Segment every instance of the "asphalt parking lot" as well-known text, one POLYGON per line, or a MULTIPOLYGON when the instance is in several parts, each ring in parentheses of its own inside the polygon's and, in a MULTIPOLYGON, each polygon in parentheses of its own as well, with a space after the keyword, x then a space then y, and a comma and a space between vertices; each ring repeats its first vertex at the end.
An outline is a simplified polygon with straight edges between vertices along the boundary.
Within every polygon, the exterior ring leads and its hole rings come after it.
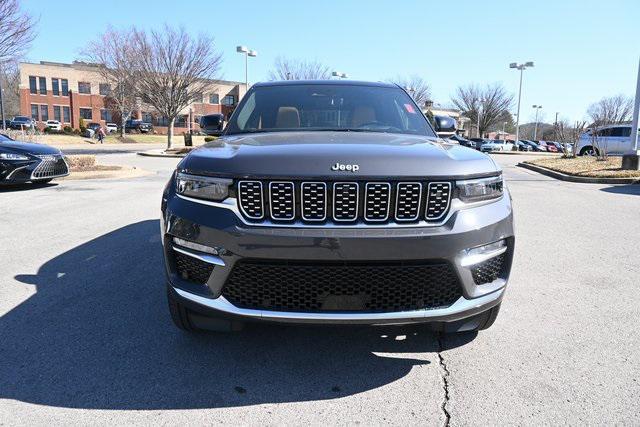
POLYGON ((101 156, 102 163, 133 164, 157 173, 133 180, 67 181, 45 187, 0 190, 0 424, 121 424, 126 423, 193 424, 442 424, 449 420, 452 425, 529 424, 638 424, 640 411, 640 194, 640 186, 614 186, 561 182, 514 166, 523 156, 497 156, 512 192, 516 219, 516 257, 507 296, 495 326, 481 333, 439 337, 421 327, 329 328, 255 326, 235 335, 185 334, 173 327, 166 308, 158 220, 161 190, 178 159, 143 158, 124 151, 101 156))

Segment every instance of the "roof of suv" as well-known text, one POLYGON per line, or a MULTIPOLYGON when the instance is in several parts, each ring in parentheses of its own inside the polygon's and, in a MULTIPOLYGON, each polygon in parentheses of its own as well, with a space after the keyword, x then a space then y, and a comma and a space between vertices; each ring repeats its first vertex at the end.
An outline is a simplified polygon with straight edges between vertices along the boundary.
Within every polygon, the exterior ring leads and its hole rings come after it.
POLYGON ((355 81, 351 80, 286 80, 284 81, 280 81, 260 82, 253 85, 257 87, 272 86, 307 85, 334 85, 357 86, 371 86, 378 87, 397 88, 398 86, 392 83, 380 82, 355 81))

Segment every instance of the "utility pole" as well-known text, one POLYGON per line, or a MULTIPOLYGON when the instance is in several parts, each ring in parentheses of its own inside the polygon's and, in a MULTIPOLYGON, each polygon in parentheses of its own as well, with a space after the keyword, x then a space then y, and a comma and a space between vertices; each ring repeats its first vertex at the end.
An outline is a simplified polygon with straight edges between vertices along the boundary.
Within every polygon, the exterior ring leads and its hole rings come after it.
POLYGON ((3 93, 4 89, 2 87, 2 82, 0 79, 0 117, 2 122, 2 126, 1 127, 3 131, 6 131, 6 126, 4 110, 4 102, 3 93))
POLYGON ((622 169, 633 170, 640 170, 640 149, 638 137, 638 132, 640 108, 640 61, 639 59, 637 81, 634 105, 634 110, 632 119, 632 123, 630 139, 630 146, 631 150, 623 155, 622 162, 622 169))
POLYGON ((558 118, 559 112, 557 112, 555 113, 554 128, 554 140, 557 141, 557 137, 558 123, 558 118))

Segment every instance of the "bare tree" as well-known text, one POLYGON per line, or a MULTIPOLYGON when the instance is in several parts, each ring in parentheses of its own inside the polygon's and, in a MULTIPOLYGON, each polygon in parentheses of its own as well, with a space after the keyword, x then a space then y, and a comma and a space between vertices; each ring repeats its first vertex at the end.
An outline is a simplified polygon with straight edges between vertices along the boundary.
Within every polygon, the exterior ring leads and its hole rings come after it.
POLYGON ((168 120, 167 148, 171 148, 174 126, 177 116, 193 102, 202 100, 202 93, 211 90, 213 81, 217 78, 222 61, 222 55, 215 49, 213 39, 209 36, 201 35, 196 39, 189 35, 183 28, 177 29, 165 25, 162 30, 153 30, 148 33, 143 30, 134 29, 132 33, 132 42, 135 58, 134 76, 140 100, 154 108, 168 120))
MULTIPOLYGON (((4 89, 3 92, 3 102, 5 118, 17 115, 19 115, 20 106, 19 103, 19 82, 20 78, 17 64, 13 62, 3 64, 5 65, 0 67, 0 88, 4 89)), ((2 127, 0 123, 0 131, 2 127)))
POLYGON ((595 127, 611 124, 617 124, 629 121, 631 120, 633 109, 633 98, 621 94, 615 96, 603 98, 599 101, 590 105, 587 111, 587 114, 595 127))
POLYGON ((555 124, 555 139, 563 145, 564 157, 576 157, 577 153, 576 151, 578 139, 585 130, 587 122, 581 121, 576 122, 572 127, 568 120, 562 119, 555 124), (572 146, 572 149, 567 148, 572 146))
POLYGON ((18 0, 0 0, 0 65, 9 61, 12 61, 22 56, 28 48, 35 37, 35 28, 36 22, 32 16, 20 9, 20 4, 18 0))
POLYGON ((119 31, 109 27, 106 31, 88 44, 82 53, 87 61, 97 64, 97 70, 104 82, 109 85, 109 93, 105 98, 105 106, 111 110, 116 112, 120 119, 121 125, 120 134, 124 138, 125 128, 125 123, 130 117, 132 112, 136 107, 138 103, 134 84, 136 80, 131 76, 134 72, 135 62, 134 50, 131 44, 133 36, 132 30, 119 31))
POLYGON ((407 78, 399 76, 393 79, 389 79, 390 82, 394 83, 403 88, 411 95, 420 108, 424 108, 427 101, 431 100, 431 88, 424 78, 416 75, 413 75, 407 78))
POLYGON ((464 113, 463 114, 477 124, 480 135, 483 135, 485 131, 497 125, 512 106, 513 102, 513 94, 508 93, 501 83, 489 84, 483 87, 473 84, 458 87, 455 94, 452 98, 453 104, 464 113))
POLYGON ((325 80, 331 78, 331 71, 329 67, 317 61, 295 59, 291 59, 279 56, 274 60, 274 67, 269 73, 269 78, 271 81, 284 80, 325 80))

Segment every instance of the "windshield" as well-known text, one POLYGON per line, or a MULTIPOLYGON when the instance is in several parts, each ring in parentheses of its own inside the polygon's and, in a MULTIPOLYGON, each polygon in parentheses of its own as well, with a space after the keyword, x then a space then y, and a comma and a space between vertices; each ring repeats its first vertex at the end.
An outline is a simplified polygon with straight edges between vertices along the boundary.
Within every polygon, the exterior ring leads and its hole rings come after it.
POLYGON ((302 84, 293 85, 259 86, 255 87, 246 95, 241 104, 230 119, 227 134, 285 131, 351 131, 399 133, 434 137, 436 136, 425 117, 410 97, 401 88, 357 85, 302 84))

